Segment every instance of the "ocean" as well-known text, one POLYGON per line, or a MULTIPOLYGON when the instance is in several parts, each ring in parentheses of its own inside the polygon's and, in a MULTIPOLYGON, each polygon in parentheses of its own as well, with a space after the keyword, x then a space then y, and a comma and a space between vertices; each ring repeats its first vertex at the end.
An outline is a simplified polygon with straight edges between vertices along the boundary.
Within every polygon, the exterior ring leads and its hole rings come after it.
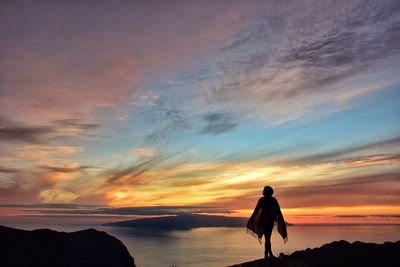
MULTIPOLYGON (((261 244, 243 228, 199 228, 186 231, 165 231, 161 232, 139 231, 127 228, 109 227, 94 225, 8 225, 8 226, 25 229, 48 228, 64 231, 72 231, 85 229, 90 227, 105 231, 121 240, 134 258, 137 267, 176 267, 225 266, 258 259, 263 257, 263 244, 261 244)), ((336 240, 346 240, 350 242, 358 241, 379 243, 400 240, 400 225, 297 225, 288 227, 289 240, 285 245, 275 228, 272 238, 273 251, 275 255, 282 253, 288 254, 294 251, 317 247, 336 240)))

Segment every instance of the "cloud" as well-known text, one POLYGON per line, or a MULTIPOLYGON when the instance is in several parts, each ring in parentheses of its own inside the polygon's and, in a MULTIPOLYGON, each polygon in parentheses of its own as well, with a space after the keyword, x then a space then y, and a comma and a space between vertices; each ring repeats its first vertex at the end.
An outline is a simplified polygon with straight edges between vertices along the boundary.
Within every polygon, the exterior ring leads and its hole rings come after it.
MULTIPOLYGON (((55 147, 55 151, 50 151, 46 151, 47 147, 43 147, 45 153, 34 155, 37 157, 49 157, 52 159, 44 158, 39 159, 39 161, 28 164, 24 155, 23 159, 26 164, 22 166, 17 163, 18 168, 4 168, 4 172, 0 172, 0 188, 1 194, 0 198, 3 203, 7 201, 15 203, 23 203, 41 200, 45 202, 70 202, 75 201, 81 192, 77 193, 75 190, 82 181, 94 171, 98 171, 97 167, 89 165, 81 165, 78 163, 69 161, 60 166, 54 164, 59 158, 64 156, 59 154, 66 151, 64 147, 59 148, 55 147), (48 163, 52 165, 42 165, 48 163), (35 163, 39 163, 37 166, 35 163)), ((66 153, 71 153, 70 148, 68 147, 66 153)))
POLYGON ((43 202, 48 203, 68 203, 72 202, 78 198, 78 195, 73 192, 64 189, 58 188, 52 188, 48 189, 45 189, 40 192, 39 196, 42 200, 43 202))
MULTIPOLYGON (((171 183, 171 186, 176 187, 182 187, 197 186, 206 185, 212 183, 212 181, 213 179, 201 177, 202 178, 194 179, 184 179, 176 181, 171 183)), ((196 174, 200 176, 201 174, 206 175, 211 172, 209 171, 194 171, 194 173, 187 174, 187 176, 195 176, 196 174)), ((186 174, 184 173, 180 175, 184 176, 186 174)))
POLYGON ((18 142, 36 144, 46 144, 51 142, 58 138, 79 134, 83 133, 83 132, 97 128, 100 125, 92 123, 87 123, 79 119, 73 119, 57 120, 45 125, 31 125, 24 123, 20 123, 13 121, 8 120, 0 117, 0 141, 7 142, 18 142))
POLYGON ((56 120, 55 123, 56 125, 70 127, 80 129, 90 129, 99 127, 99 124, 91 123, 85 123, 80 120, 80 119, 73 118, 71 119, 72 118, 68 119, 56 120))
MULTIPOLYGON (((242 122, 258 120, 270 124, 284 123, 300 118, 318 118, 352 108, 351 100, 398 83, 398 63, 400 46, 399 7, 396 1, 343 1, 326 2, 304 1, 260 1, 250 5, 244 2, 231 3, 210 1, 185 4, 179 2, 151 4, 143 2, 118 2, 100 1, 95 7, 84 2, 51 4, 8 1, 1 13, 0 24, 10 30, 0 33, 2 59, 0 63, 0 139, 2 146, 0 153, 10 165, 1 166, 0 198, 18 203, 41 200, 48 202, 66 202, 87 201, 128 206, 132 203, 142 206, 151 205, 206 203, 252 194, 268 181, 282 188, 289 206, 312 205, 313 197, 328 205, 351 203, 348 196, 354 192, 354 203, 374 203, 367 197, 374 193, 366 184, 377 186, 376 203, 393 203, 395 188, 389 187, 389 182, 398 182, 389 174, 382 174, 388 181, 369 179, 364 172, 393 171, 400 160, 397 153, 389 153, 400 144, 399 137, 317 153, 307 145, 306 156, 301 155, 300 147, 289 149, 267 145, 250 149, 245 143, 236 154, 236 162, 214 163, 215 155, 200 159, 190 153, 162 152, 158 148, 175 151, 194 134, 202 134, 201 138, 208 138, 237 130, 242 122), (114 166, 106 158, 133 147, 128 162, 114 166), (92 137, 106 135, 107 142, 83 142, 82 137, 92 137), (340 180, 354 175, 352 168, 360 168, 360 179, 340 180), (331 183, 313 184, 315 177, 331 179, 331 183), (170 135, 181 134, 186 138, 170 140, 170 135), (152 149, 152 143, 172 143, 152 149), (89 160, 97 163, 74 163, 82 160, 89 160), (278 158, 289 154, 302 156, 278 158), (336 190, 341 198, 334 199, 336 190)), ((102 212, 172 212, 165 210, 123 210, 102 212)), ((265 131, 266 138, 282 131, 257 128, 265 131)))
MULTIPOLYGON (((215 44, 228 37, 240 26, 240 17, 255 8, 250 5, 238 3, 227 6, 225 2, 199 2, 188 5, 179 2, 151 4, 144 2, 119 2, 99 1, 95 8, 87 3, 65 3, 57 5, 47 3, 9 2, 3 6, 0 23, 10 31, 0 33, 1 52, 3 56, 0 65, 0 82, 2 86, 0 102, 0 114, 11 120, 37 125, 47 125, 51 120, 71 124, 70 118, 84 118, 89 121, 98 119, 109 127, 113 118, 124 118, 132 103, 140 104, 149 100, 140 95, 141 88, 156 80, 169 80, 169 75, 199 56, 206 54, 215 44), (151 18, 157 17, 157 23, 151 18), (21 18, 16 22, 15 17, 21 18)), ((145 92, 145 95, 153 99, 153 95, 145 92)), ((82 125, 91 128, 95 125, 89 125, 82 125)))
POLYGON ((154 148, 134 148, 136 149, 131 149, 129 152, 129 154, 140 158, 146 158, 155 156, 156 151, 155 150, 154 148))
POLYGON ((374 154, 376 155, 358 156, 360 157, 347 158, 336 161, 335 163, 340 164, 344 164, 349 168, 360 167, 378 165, 382 166, 386 164, 387 165, 391 164, 394 165, 399 165, 400 163, 400 155, 398 154, 374 154))
POLYGON ((43 165, 39 167, 45 170, 53 172, 70 173, 80 172, 84 171, 88 169, 98 169, 98 167, 87 165, 79 166, 81 165, 75 166, 67 166, 63 167, 57 166, 45 166, 43 165))
POLYGON ((8 125, 6 126, 1 124, 0 129, 0 141, 11 142, 15 142, 38 143, 43 143, 48 142, 48 138, 53 131, 52 127, 44 126, 26 126, 8 125))
MULTIPOLYGON (((119 166, 96 173, 92 180, 97 180, 99 183, 83 186, 89 190, 82 189, 78 190, 87 194, 92 191, 103 196, 110 205, 128 205, 133 202, 139 205, 154 204, 163 204, 228 203, 237 196, 242 208, 246 201, 243 196, 252 192, 252 197, 259 194, 260 189, 267 183, 278 188, 299 188, 299 195, 294 192, 285 196, 288 202, 309 205, 313 202, 306 191, 319 186, 325 186, 326 191, 335 190, 348 194, 352 192, 351 186, 360 187, 358 202, 363 203, 365 194, 369 193, 368 184, 363 185, 362 181, 373 181, 362 177, 352 180, 358 173, 364 173, 368 167, 369 172, 382 173, 382 177, 393 177, 384 173, 396 170, 396 165, 400 162, 397 154, 377 154, 353 157, 344 157, 339 160, 312 164, 277 165, 267 160, 246 161, 233 163, 225 162, 199 162, 186 153, 172 157, 164 155, 144 159, 128 166, 119 166), (317 178, 322 184, 314 185, 313 183, 317 178), (342 184, 346 180, 351 184, 342 184)), ((384 191, 390 195, 393 188, 388 186, 393 180, 379 180, 379 174, 376 179, 381 182, 384 191)), ((329 205, 333 205, 334 197, 332 192, 325 194, 321 191, 321 196, 329 205)), ((381 193, 376 199, 377 204, 385 202, 390 203, 394 199, 388 195, 385 199, 381 193)))
POLYGON ((131 185, 136 184, 140 184, 142 180, 146 178, 146 173, 150 172, 159 166, 159 164, 165 160, 164 158, 157 156, 159 157, 153 157, 132 165, 128 167, 116 168, 107 170, 101 175, 106 177, 106 184, 112 185, 113 184, 129 184, 131 185))
MULTIPOLYGON (((369 150, 376 150, 383 151, 388 148, 394 147, 400 145, 400 136, 389 138, 378 141, 356 146, 339 149, 331 151, 325 153, 321 153, 309 156, 300 157, 292 159, 287 160, 286 163, 291 164, 306 164, 328 162, 336 161, 340 162, 347 162, 356 161, 363 158, 366 159, 366 157, 371 157, 371 155, 363 156, 356 156, 350 157, 348 156, 360 152, 365 152, 369 150)), ((398 158, 398 155, 388 154, 383 155, 381 154, 384 158, 390 159, 394 159, 398 158)))
POLYGON ((76 204, 58 203, 38 203, 34 204, 1 204, 0 207, 5 208, 22 208, 27 209, 25 208, 32 209, 69 209, 71 210, 75 209, 90 208, 94 208, 99 207, 101 206, 91 205, 76 204))
POLYGON ((381 90, 388 86, 387 80, 399 81, 395 74, 382 83, 372 84, 370 79, 381 64, 387 64, 385 68, 392 68, 398 73, 397 61, 400 55, 400 35, 398 9, 397 1, 341 1, 316 3, 308 1, 298 1, 294 2, 267 2, 259 9, 264 11, 247 29, 243 31, 227 45, 223 47, 218 65, 218 77, 223 77, 206 91, 206 97, 210 103, 222 103, 226 105, 235 106, 242 112, 271 124, 282 123, 305 117, 320 116, 342 110, 343 100, 376 90, 381 90), (362 78, 366 70, 370 74, 368 79, 362 78), (371 88, 366 91, 359 88, 371 88))
POLYGON ((203 116, 203 119, 206 123, 206 125, 201 131, 202 134, 211 134, 216 135, 231 131, 235 129, 238 124, 233 117, 233 115, 228 113, 211 113, 203 116))
POLYGON ((19 168, 12 172, 4 173, 0 173, 0 201, 3 203, 9 202, 16 203, 24 203, 38 200, 38 196, 40 192, 44 188, 52 186, 53 182, 44 178, 43 173, 32 170, 28 168, 19 168))
MULTIPOLYGON (((232 212, 225 209, 214 207, 190 206, 147 206, 145 207, 131 207, 109 208, 97 208, 88 210, 83 210, 81 209, 77 211, 72 210, 71 213, 76 214, 96 214, 119 215, 140 215, 144 216, 177 215, 185 214, 202 213, 228 213, 232 212)), ((42 211, 42 213, 67 213, 62 211, 42 211)))
POLYGON ((1 166, 0 167, 0 173, 13 174, 18 173, 19 171, 18 169, 5 167, 1 166))
POLYGON ((400 214, 377 214, 365 215, 353 214, 349 215, 345 214, 347 215, 335 215, 335 217, 342 218, 400 218, 400 214))
POLYGON ((78 155, 84 151, 84 147, 73 146, 37 144, 28 143, 30 144, 20 143, 8 142, 3 144, 2 149, 0 152, 0 160, 14 168, 21 169, 27 169, 36 170, 38 166, 51 166, 66 165, 70 166, 74 161, 68 159, 69 157, 73 157, 78 155))
POLYGON ((220 207, 206 206, 192 206, 188 205, 180 206, 149 206, 127 207, 106 207, 90 205, 85 205, 62 203, 42 203, 40 204, 12 204, 0 205, 0 208, 15 208, 27 210, 41 214, 59 214, 82 215, 127 215, 150 216, 177 215, 199 213, 234 213, 234 211, 228 210, 220 207))
POLYGON ((342 177, 327 181, 305 182, 301 185, 283 187, 276 190, 284 206, 288 208, 309 207, 341 207, 377 205, 396 205, 398 202, 398 192, 400 188, 396 186, 400 180, 400 173, 395 172, 389 173, 382 173, 366 175, 361 175, 353 177, 342 177))
POLYGON ((316 4, 309 1, 269 2, 253 3, 257 10, 252 13, 251 19, 242 21, 244 26, 225 42, 217 43, 218 51, 211 51, 211 59, 207 58, 208 67, 201 66, 185 72, 184 78, 190 80, 183 86, 175 85, 175 89, 164 95, 162 90, 149 118, 155 118, 151 132, 145 138, 150 143, 168 140, 168 137, 179 132, 195 131, 202 134, 216 135, 235 130, 243 121, 255 119, 269 125, 285 124, 301 118, 305 123, 356 107, 353 100, 372 92, 385 89, 399 82, 397 62, 400 57, 400 32, 397 26, 400 22, 396 12, 397 4, 393 1, 381 1, 378 6, 375 1, 340 1, 316 4), (224 113, 218 110, 229 110, 224 113), (383 73, 384 69, 392 69, 383 73))
POLYGON ((164 140, 170 135, 178 131, 182 131, 192 127, 191 116, 194 116, 190 113, 186 113, 183 107, 179 106, 177 100, 172 98, 168 96, 164 96, 159 98, 160 99, 155 100, 155 106, 149 110, 143 113, 143 115, 151 125, 150 133, 145 135, 145 141, 149 143, 156 143, 164 140))

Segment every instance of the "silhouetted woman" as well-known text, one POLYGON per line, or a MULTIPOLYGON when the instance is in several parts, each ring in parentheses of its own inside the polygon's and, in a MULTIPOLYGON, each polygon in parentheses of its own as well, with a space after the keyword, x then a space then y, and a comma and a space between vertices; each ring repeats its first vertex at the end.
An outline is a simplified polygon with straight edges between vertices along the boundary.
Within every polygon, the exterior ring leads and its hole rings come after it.
POLYGON ((272 196, 274 191, 270 186, 265 186, 263 192, 264 196, 260 198, 247 224, 247 229, 251 231, 250 233, 257 235, 258 239, 260 242, 263 235, 265 236, 265 258, 274 257, 271 247, 271 242, 270 240, 272 232, 274 226, 274 222, 277 222, 278 231, 286 243, 288 239, 287 234, 286 225, 279 205, 277 200, 272 196))

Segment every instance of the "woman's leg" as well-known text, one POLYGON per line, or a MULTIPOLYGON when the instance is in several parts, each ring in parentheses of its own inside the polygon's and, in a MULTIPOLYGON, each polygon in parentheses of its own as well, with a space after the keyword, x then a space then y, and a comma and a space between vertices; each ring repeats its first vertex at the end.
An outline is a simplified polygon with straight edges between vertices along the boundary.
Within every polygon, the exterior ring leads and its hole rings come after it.
POLYGON ((264 228, 265 244, 265 258, 272 257, 273 257, 273 255, 271 245, 271 236, 274 225, 273 221, 272 223, 265 224, 264 228))

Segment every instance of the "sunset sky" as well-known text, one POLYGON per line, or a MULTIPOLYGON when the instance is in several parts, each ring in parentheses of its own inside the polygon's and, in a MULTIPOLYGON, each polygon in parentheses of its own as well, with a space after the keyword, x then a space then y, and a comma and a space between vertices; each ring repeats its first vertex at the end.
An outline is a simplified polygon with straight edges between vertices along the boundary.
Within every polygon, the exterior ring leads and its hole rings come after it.
POLYGON ((117 1, 9 1, 0 2, 0 222, 23 221, 75 220, 112 221, 130 218, 188 213, 224 214, 231 216, 249 216, 265 185, 271 185, 288 221, 296 223, 400 223, 400 0, 342 1, 117 1))

